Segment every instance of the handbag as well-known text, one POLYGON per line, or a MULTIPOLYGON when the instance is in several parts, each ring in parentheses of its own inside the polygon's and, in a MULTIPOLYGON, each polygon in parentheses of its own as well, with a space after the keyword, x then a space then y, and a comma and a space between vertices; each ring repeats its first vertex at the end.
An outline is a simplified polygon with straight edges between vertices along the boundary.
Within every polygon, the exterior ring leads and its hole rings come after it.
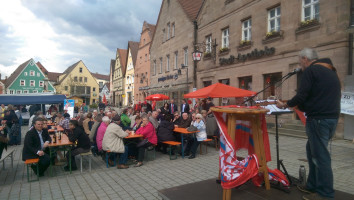
POLYGON ((187 131, 191 132, 196 131, 198 131, 198 128, 193 125, 191 125, 191 126, 187 128, 187 131))
POLYGON ((150 145, 150 143, 147 138, 145 139, 144 139, 138 143, 136 147, 141 148, 139 147, 144 147, 144 148, 150 145))

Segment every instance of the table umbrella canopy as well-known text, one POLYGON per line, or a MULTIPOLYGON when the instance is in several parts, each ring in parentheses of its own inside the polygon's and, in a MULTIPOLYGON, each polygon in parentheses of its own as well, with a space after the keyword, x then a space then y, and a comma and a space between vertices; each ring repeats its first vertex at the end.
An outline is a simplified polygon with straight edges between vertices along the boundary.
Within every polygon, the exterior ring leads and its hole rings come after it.
POLYGON ((105 104, 107 104, 107 100, 105 95, 104 94, 102 102, 105 104))
POLYGON ((154 101, 158 101, 167 100, 170 98, 168 96, 161 94, 152 94, 154 95, 150 95, 146 97, 146 100, 154 101))
POLYGON ((190 93, 184 95, 184 98, 209 98, 207 97, 216 98, 222 98, 241 97, 246 97, 253 96, 257 93, 255 92, 238 88, 230 86, 220 83, 216 83, 214 84, 209 86, 190 93))

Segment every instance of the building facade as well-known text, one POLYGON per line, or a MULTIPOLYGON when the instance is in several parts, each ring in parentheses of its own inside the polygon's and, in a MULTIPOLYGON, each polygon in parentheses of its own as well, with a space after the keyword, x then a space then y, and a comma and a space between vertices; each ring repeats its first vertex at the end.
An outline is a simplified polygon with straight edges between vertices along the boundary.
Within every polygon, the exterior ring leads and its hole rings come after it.
POLYGON ((113 104, 114 105, 115 105, 114 102, 115 102, 115 98, 113 94, 113 87, 114 89, 113 82, 114 77, 115 65, 115 60, 113 59, 111 59, 110 66, 110 73, 109 77, 110 79, 109 88, 110 94, 110 98, 109 102, 113 104))
POLYGON ((46 75, 42 71, 37 65, 33 59, 29 59, 29 60, 19 66, 9 77, 5 82, 6 92, 8 94, 25 94, 30 93, 57 92, 53 86, 47 79, 46 75))
MULTIPOLYGON (((348 44, 350 39, 348 31, 350 12, 350 1, 314 0, 302 0, 298 1, 274 0, 265 1, 251 0, 230 1, 226 0, 222 3, 209 0, 205 0, 198 17, 198 42, 203 44, 203 59, 198 63, 197 74, 197 87, 201 88, 217 82, 221 82, 232 86, 254 91, 260 91, 267 87, 270 87, 259 95, 258 99, 274 98, 287 100, 294 96, 302 73, 293 76, 282 84, 278 82, 284 76, 300 67, 298 59, 298 52, 305 47, 315 48, 318 52, 320 57, 327 57, 331 58, 342 82, 348 74, 348 66, 350 61, 348 44)), ((338 135, 341 136, 343 128, 342 122, 338 126, 338 135)))
POLYGON ((99 86, 96 80, 92 75, 83 62, 80 60, 69 67, 64 71, 62 75, 59 76, 59 81, 55 86, 58 93, 66 95, 67 98, 71 98, 75 99, 75 105, 79 107, 82 102, 88 105, 95 103, 98 103, 99 97, 99 86))
POLYGON ((148 91, 150 83, 150 53, 149 51, 151 42, 155 29, 155 25, 150 24, 145 21, 144 21, 143 25, 139 44, 139 48, 137 56, 137 59, 135 67, 134 91, 134 103, 136 103, 143 102, 148 95, 148 91))
POLYGON ((125 98, 124 102, 126 102, 122 105, 128 106, 133 104, 134 102, 134 78, 135 74, 134 69, 136 64, 138 48, 139 48, 139 43, 137 42, 129 41, 128 44, 128 52, 126 60, 127 60, 126 65, 126 72, 124 77, 125 79, 125 83, 124 87, 125 91, 125 98))
POLYGON ((110 81, 109 75, 100 74, 96 72, 97 73, 92 73, 93 77, 95 77, 96 80, 99 85, 99 88, 102 89, 104 85, 110 81))
POLYGON ((127 50, 125 49, 119 49, 118 47, 116 54, 115 65, 113 75, 113 95, 114 100, 113 105, 118 106, 116 107, 124 105, 124 96, 125 98, 124 89, 124 82, 125 84, 124 76, 126 64, 127 50))
POLYGON ((202 4, 202 0, 191 1, 185 0, 178 0, 174 1, 164 0, 161 6, 160 11, 150 49, 150 74, 151 80, 148 93, 153 94, 159 93, 164 94, 175 100, 178 105, 184 94, 190 92, 193 85, 192 80, 194 70, 193 66, 192 53, 194 50, 194 39, 195 27, 193 22, 195 19, 202 4))

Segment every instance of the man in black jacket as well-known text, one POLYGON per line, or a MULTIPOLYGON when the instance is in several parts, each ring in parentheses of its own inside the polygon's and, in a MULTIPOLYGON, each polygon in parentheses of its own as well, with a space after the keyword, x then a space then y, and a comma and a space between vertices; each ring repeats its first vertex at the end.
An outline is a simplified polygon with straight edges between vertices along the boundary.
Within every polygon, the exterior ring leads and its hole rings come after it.
MULTIPOLYGON (((51 141, 51 138, 48 133, 49 132, 43 131, 43 123, 42 119, 39 118, 35 120, 34 124, 34 128, 27 132, 26 136, 25 137, 22 158, 23 161, 30 159, 39 158, 39 164, 38 162, 39 172, 39 176, 43 176, 45 171, 49 167, 50 163, 50 157, 48 154, 48 150, 47 148, 51 141)), ((35 173, 37 173, 35 166, 31 166, 35 173)))
POLYGON ((172 113, 172 115, 177 111, 178 111, 177 105, 174 103, 174 99, 171 99, 169 105, 169 110, 171 115, 172 113))
POLYGON ((184 98, 183 100, 182 98, 181 111, 181 116, 184 112, 185 113, 189 114, 190 113, 190 109, 189 105, 184 98))
MULTIPOLYGON (((76 147, 73 147, 71 151, 71 169, 73 170, 77 170, 77 166, 75 160, 75 156, 80 154, 83 153, 89 152, 90 150, 91 145, 90 144, 90 140, 88 136, 84 131, 82 127, 78 125, 78 121, 76 120, 70 120, 69 125, 71 132, 68 133, 68 137, 69 141, 74 143, 77 142, 76 147)), ((69 166, 65 166, 64 169, 65 171, 69 171, 69 166)), ((68 164, 69 162, 69 156, 67 156, 68 164)))
POLYGON ((306 187, 298 187, 302 192, 312 193, 303 197, 303 199, 334 199, 333 179, 333 175, 331 167, 331 159, 330 154, 327 148, 329 141, 335 133, 340 111, 341 85, 336 70, 333 66, 331 60, 327 58, 323 59, 319 59, 315 50, 306 48, 300 52, 299 59, 303 73, 301 80, 300 86, 296 95, 286 103, 277 102, 277 106, 280 108, 293 107, 298 106, 299 109, 305 112, 307 117, 306 122, 306 131, 308 138, 306 146, 307 157, 309 165, 309 172, 306 187))

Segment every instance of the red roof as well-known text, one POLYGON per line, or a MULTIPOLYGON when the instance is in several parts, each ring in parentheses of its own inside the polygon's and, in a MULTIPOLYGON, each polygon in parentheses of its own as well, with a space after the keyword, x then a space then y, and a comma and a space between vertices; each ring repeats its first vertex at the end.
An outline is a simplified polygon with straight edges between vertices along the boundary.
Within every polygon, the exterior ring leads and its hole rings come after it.
POLYGON ((125 75, 126 70, 127 56, 127 50, 125 49, 118 49, 118 53, 120 58, 119 60, 120 60, 121 67, 122 69, 122 73, 124 77, 125 75))
POLYGON ((109 75, 98 74, 97 72, 95 73, 91 73, 93 77, 94 76, 96 79, 100 79, 109 81, 109 75))
MULTIPOLYGON (((137 55, 139 47, 139 42, 129 41, 128 44, 128 49, 132 50, 131 51, 131 54, 133 62, 133 67, 135 68, 136 61, 137 59, 137 55)), ((128 54, 127 57, 128 59, 128 54)))
POLYGON ((47 76, 49 80, 49 81, 54 82, 58 82, 58 77, 64 73, 52 72, 48 72, 47 76))
POLYGON ((178 0, 178 1, 187 15, 191 21, 194 21, 197 17, 200 9, 202 5, 204 0, 178 0))
POLYGON ((36 64, 37 64, 37 65, 44 74, 47 75, 48 73, 48 72, 44 66, 38 61, 36 64))

